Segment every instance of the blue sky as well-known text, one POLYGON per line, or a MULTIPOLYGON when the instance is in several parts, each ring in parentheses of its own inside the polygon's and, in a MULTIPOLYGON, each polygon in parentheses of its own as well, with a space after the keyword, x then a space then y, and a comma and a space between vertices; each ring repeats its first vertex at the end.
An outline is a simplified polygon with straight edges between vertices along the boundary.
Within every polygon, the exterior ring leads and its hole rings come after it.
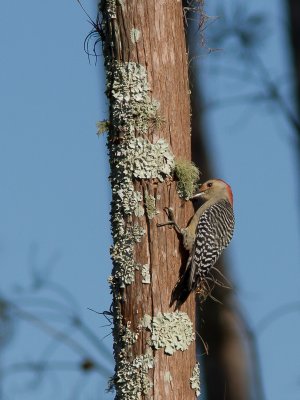
MULTIPOLYGON (((83 49, 83 41, 90 28, 82 11, 76 1, 44 3, 37 0, 26 3, 6 2, 2 5, 0 19, 2 57, 0 78, 2 119, 0 144, 1 218, 0 243, 1 275, 1 293, 8 295, 16 284, 27 287, 30 283, 31 271, 36 263, 39 270, 51 270, 50 278, 66 287, 75 297, 79 305, 79 310, 100 339, 109 333, 109 328, 100 328, 106 320, 87 310, 87 306, 100 311, 109 309, 110 302, 109 288, 106 280, 111 268, 109 253, 110 242, 108 164, 104 138, 98 138, 96 134, 96 122, 106 117, 106 101, 103 95, 104 87, 102 63, 90 65, 83 49)), ((38 359, 43 347, 49 340, 43 339, 39 331, 22 322, 15 327, 19 333, 10 347, 3 351, 7 362, 38 359)), ((20 384, 24 381, 22 373, 10 378, 8 391, 18 398, 18 392, 14 393, 16 382, 20 384)), ((73 357, 61 346, 54 358, 61 360, 69 360, 73 357)), ((52 389, 51 383, 37 393, 36 398, 47 398, 52 389)), ((71 386, 79 375, 73 373, 65 373, 71 386)), ((92 15, 95 10, 91 1, 85 4, 92 15)), ((104 379, 100 386, 103 393, 107 384, 104 379)), ((34 392, 28 392, 28 398, 34 398, 34 392)), ((110 347, 110 337, 103 341, 110 347)))
MULTIPOLYGON (((96 122, 106 117, 107 104, 104 94, 104 79, 101 58, 96 66, 89 62, 83 50, 83 41, 90 28, 76 1, 60 2, 56 0, 49 3, 33 0, 28 3, 6 2, 1 6, 0 29, 2 55, 0 81, 1 130, 0 143, 1 216, 0 237, 0 254, 1 272, 0 293, 16 297, 15 286, 29 287, 32 270, 45 271, 52 281, 62 283, 77 300, 78 310, 98 337, 102 338, 111 331, 109 327, 102 328, 106 320, 86 309, 107 310, 110 304, 109 288, 106 280, 111 268, 109 253, 110 242, 109 209, 110 194, 105 137, 96 137, 96 122)), ((300 217, 297 202, 298 177, 293 142, 293 132, 279 109, 259 103, 242 103, 237 106, 210 109, 205 119, 209 144, 217 176, 230 181, 234 192, 237 224, 235 236, 228 252, 232 265, 232 273, 237 286, 238 298, 254 330, 270 311, 285 303, 299 301, 299 235, 300 217)), ((299 399, 299 369, 300 349, 296 346, 300 331, 299 315, 292 313, 270 326, 258 336, 267 400, 299 399)), ((267 12, 270 22, 269 36, 259 49, 259 53, 274 80, 290 74, 288 44, 284 31, 286 20, 282 2, 271 0, 262 4, 257 0, 248 9, 267 12)), ((261 80, 221 78, 221 74, 212 72, 213 66, 220 68, 231 60, 230 48, 220 52, 204 55, 198 60, 203 64, 202 79, 207 99, 222 98, 230 93, 260 90, 261 80)), ((15 337, 8 347, 2 349, 2 364, 38 359, 47 341, 36 328, 22 322, 14 325, 15 337)), ((53 373, 50 381, 35 392, 22 395, 23 399, 47 399, 53 394, 54 386, 61 398, 70 398, 69 388, 79 385, 84 399, 92 398, 96 390, 105 400, 113 396, 105 393, 106 380, 94 376, 83 386, 75 372, 63 374, 63 382, 53 373)), ((13 398, 18 398, 24 384, 24 374, 13 375, 2 389, 13 398)), ((52 357, 56 359, 75 359, 62 345, 52 357)), ((94 13, 94 1, 88 0, 83 3, 90 14, 94 13)), ((281 87, 290 107, 290 85, 281 87)), ((100 355, 99 360, 112 369, 111 360, 100 355)), ((108 349, 111 345, 111 336, 101 341, 108 349)), ((236 61, 234 67, 243 68, 242 61, 236 61)), ((216 16, 215 8, 207 12, 216 16)))

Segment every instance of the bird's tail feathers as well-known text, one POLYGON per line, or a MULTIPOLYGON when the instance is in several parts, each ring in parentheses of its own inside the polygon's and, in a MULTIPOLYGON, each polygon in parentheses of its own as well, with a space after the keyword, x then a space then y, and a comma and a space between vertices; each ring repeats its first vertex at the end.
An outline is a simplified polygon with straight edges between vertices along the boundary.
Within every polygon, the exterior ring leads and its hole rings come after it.
POLYGON ((170 307, 176 302, 175 306, 175 310, 178 310, 182 304, 186 301, 193 289, 190 285, 190 279, 191 267, 189 263, 187 263, 187 269, 179 279, 174 288, 171 295, 170 307))

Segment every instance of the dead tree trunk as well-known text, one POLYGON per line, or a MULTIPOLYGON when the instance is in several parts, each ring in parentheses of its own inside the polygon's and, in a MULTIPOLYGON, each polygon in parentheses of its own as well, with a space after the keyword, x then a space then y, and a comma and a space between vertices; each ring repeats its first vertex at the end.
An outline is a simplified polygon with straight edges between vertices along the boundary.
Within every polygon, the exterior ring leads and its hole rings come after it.
POLYGON ((182 250, 178 236, 171 228, 157 228, 157 223, 165 221, 164 207, 173 207, 179 224, 184 227, 193 213, 192 205, 179 198, 173 178, 174 158, 191 159, 190 127, 190 103, 184 26, 181 2, 172 0, 156 1, 149 0, 139 1, 103 0, 99 6, 102 17, 100 28, 102 36, 107 76, 107 95, 109 100, 108 145, 111 168, 112 200, 111 223, 114 244, 112 248, 113 270, 110 279, 113 296, 115 374, 112 380, 118 399, 194 399, 197 391, 197 372, 195 356, 195 330, 194 326, 195 300, 192 295, 179 312, 169 308, 171 292, 178 278, 179 269, 186 256, 182 250))

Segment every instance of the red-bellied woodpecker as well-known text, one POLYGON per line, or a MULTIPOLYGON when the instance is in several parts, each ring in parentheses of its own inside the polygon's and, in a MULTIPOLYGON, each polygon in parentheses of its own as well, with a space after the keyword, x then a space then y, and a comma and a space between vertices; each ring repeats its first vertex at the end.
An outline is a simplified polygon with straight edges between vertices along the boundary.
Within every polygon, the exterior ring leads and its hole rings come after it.
POLYGON ((182 234, 184 247, 189 251, 189 256, 184 273, 179 280, 172 293, 171 305, 176 301, 175 309, 185 302, 189 295, 193 290, 204 291, 206 283, 209 278, 211 270, 225 248, 229 243, 232 238, 234 227, 233 198, 230 186, 222 180, 218 179, 211 179, 201 185, 198 192, 191 199, 199 198, 205 200, 195 213, 186 229, 180 229, 174 220, 173 209, 168 209, 170 222, 158 226, 169 225, 173 225, 178 233, 182 234))

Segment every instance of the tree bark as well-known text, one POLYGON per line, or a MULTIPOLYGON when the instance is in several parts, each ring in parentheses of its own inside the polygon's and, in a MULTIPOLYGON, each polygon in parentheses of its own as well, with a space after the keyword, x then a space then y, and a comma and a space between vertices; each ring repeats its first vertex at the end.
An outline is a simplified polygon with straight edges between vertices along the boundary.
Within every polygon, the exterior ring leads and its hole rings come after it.
POLYGON ((194 334, 190 330, 189 318, 194 332, 195 300, 193 294, 178 313, 169 307, 171 293, 177 281, 180 267, 186 258, 178 237, 173 229, 157 228, 157 223, 167 221, 163 208, 173 206, 178 224, 185 227, 193 212, 192 205, 181 200, 178 196, 172 174, 162 166, 156 175, 149 166, 155 158, 160 146, 168 145, 163 163, 169 163, 171 156, 191 160, 190 125, 190 106, 186 46, 181 2, 172 0, 156 1, 149 0, 115 1, 106 0, 101 3, 102 21, 101 28, 107 74, 107 93, 110 104, 109 134, 108 145, 110 156, 112 189, 113 193, 111 218, 114 241, 112 255, 114 267, 110 278, 113 296, 115 374, 112 381, 119 399, 195 399, 190 380, 196 363, 194 334), (134 204, 127 206, 131 200, 134 204))

